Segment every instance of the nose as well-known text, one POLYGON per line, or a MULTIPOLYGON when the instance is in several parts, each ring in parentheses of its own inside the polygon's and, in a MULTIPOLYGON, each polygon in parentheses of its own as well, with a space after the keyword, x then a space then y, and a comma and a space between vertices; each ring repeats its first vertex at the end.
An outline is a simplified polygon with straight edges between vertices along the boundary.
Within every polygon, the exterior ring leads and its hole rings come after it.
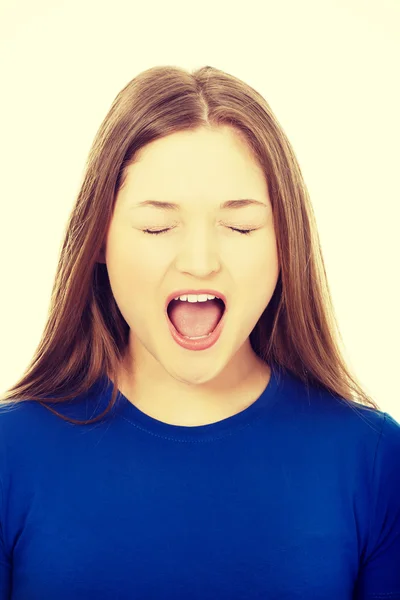
POLYGON ((215 229, 204 227, 197 226, 185 232, 179 244, 175 265, 178 270, 184 273, 189 273, 199 278, 203 278, 208 276, 212 273, 220 271, 221 266, 219 252, 219 247, 215 229))

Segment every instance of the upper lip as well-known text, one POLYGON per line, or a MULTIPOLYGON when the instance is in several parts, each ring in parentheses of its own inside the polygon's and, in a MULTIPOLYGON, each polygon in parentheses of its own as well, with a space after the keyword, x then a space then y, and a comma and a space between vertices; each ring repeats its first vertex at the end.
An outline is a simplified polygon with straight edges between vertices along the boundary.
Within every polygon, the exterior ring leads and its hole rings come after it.
POLYGON ((227 302, 225 295, 221 292, 217 290, 211 289, 205 289, 200 289, 196 290, 192 289, 181 289, 170 293, 166 299, 165 310, 166 312, 170 302, 175 298, 184 295, 192 294, 195 295, 206 294, 213 295, 221 299, 224 303, 226 308, 227 302))

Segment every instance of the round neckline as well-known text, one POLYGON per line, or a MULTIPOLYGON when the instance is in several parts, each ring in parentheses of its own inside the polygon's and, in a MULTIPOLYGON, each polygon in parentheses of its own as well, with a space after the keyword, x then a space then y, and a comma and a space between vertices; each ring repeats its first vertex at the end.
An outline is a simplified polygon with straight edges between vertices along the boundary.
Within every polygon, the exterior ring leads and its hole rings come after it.
MULTIPOLYGON (((278 393, 279 377, 272 364, 270 378, 266 386, 259 396, 248 406, 241 411, 235 414, 213 423, 191 426, 170 424, 159 420, 143 412, 136 406, 118 389, 116 404, 113 412, 125 420, 138 428, 156 436, 179 441, 205 441, 220 438, 250 425, 272 407, 278 399, 278 393)), ((104 376, 106 388, 105 393, 107 400, 111 397, 113 382, 108 376, 104 376)))

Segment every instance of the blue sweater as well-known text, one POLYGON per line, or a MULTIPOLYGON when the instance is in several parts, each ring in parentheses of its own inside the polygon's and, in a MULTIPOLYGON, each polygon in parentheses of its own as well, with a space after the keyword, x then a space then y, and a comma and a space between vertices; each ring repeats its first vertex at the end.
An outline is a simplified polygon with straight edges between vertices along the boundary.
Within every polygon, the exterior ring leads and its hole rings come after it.
MULTIPOLYGON (((351 407, 341 399, 315 386, 306 387, 297 377, 273 369, 271 379, 261 396, 242 412, 213 424, 189 427, 167 424, 144 414, 119 392, 117 406, 100 422, 86 427, 65 422, 33 400, 0 410, 0 600, 102 600, 183 599, 187 600, 286 599, 329 600, 400 599, 400 424, 385 412, 371 410, 355 402, 351 407)), ((65 404, 52 404, 60 413, 79 419, 88 419, 103 411, 110 397, 112 383, 104 376, 86 393, 65 404)))

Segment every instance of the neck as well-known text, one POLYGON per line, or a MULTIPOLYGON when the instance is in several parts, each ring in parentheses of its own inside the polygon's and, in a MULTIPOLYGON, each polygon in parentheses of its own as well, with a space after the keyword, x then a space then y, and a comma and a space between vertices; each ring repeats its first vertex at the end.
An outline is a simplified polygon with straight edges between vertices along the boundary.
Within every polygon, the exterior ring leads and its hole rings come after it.
POLYGON ((247 360, 243 360, 243 355, 232 359, 231 363, 213 380, 198 384, 187 383, 173 377, 158 363, 146 364, 146 361, 130 360, 130 352, 125 357, 121 368, 119 389, 136 407, 149 416, 170 424, 192 426, 216 422, 242 411, 254 402, 263 392, 269 381, 271 372, 270 367, 251 350, 249 353, 247 348, 247 360))

